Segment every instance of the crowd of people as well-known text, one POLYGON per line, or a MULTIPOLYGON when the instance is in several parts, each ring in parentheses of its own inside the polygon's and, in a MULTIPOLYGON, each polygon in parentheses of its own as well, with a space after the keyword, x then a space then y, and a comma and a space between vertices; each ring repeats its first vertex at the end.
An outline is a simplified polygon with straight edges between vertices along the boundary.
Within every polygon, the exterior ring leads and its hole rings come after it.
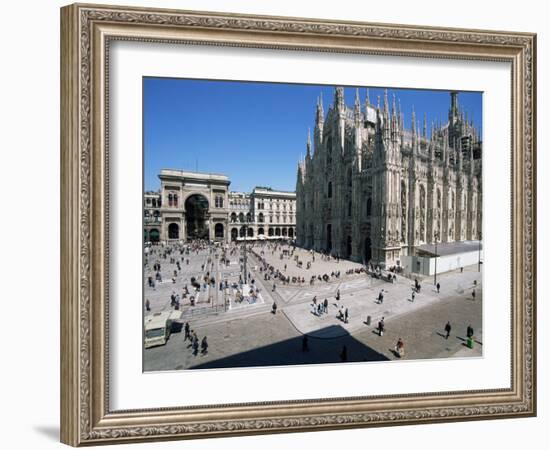
MULTIPOLYGON (((292 244, 276 242, 257 242, 243 245, 239 243, 217 244, 205 241, 194 241, 186 244, 177 244, 149 247, 145 257, 146 288, 153 290, 157 290, 159 283, 170 283, 174 285, 169 296, 169 303, 171 308, 178 310, 184 306, 195 307, 201 292, 209 293, 201 296, 203 302, 211 301, 212 290, 218 289, 223 292, 223 297, 227 302, 227 293, 238 304, 243 302, 256 303, 260 293, 262 281, 267 281, 274 292, 277 285, 311 285, 339 281, 344 277, 363 275, 394 283, 402 270, 398 265, 384 270, 371 264, 353 267, 341 266, 341 270, 332 270, 328 273, 312 273, 320 265, 315 265, 316 259, 340 264, 340 257, 311 250, 306 251, 297 248, 292 244), (217 282, 214 276, 216 262, 225 268, 238 261, 240 265, 238 279, 222 279, 217 282), (187 268, 193 256, 204 255, 204 263, 193 273, 187 268), (250 272, 244 273, 249 255, 250 272), (304 271, 300 276, 295 268, 304 271), (254 277, 260 278, 258 284, 254 277)), ((199 339, 195 330, 191 329, 189 322, 185 322, 185 331, 184 342, 189 342, 188 346, 194 356, 201 354, 206 355, 208 351, 208 341, 206 336, 199 339)), ((341 296, 339 288, 335 296, 335 317, 344 324, 350 323, 350 308, 340 303, 341 296)), ((325 298, 320 301, 314 296, 311 303, 311 313, 320 318, 329 314, 330 298, 325 298)), ((405 358, 405 344, 403 338, 399 337, 393 348, 396 357, 405 358)), ((414 302, 422 287, 418 279, 414 279, 414 283, 410 300, 414 302)), ((386 330, 383 316, 375 326, 378 334, 381 338, 386 330)), ((445 339, 450 338, 452 327, 449 320, 443 328, 445 339)), ((383 304, 385 290, 381 289, 376 300, 379 304, 383 304)), ((347 360, 347 350, 345 345, 340 355, 342 361, 347 360)), ((468 324, 467 331, 468 340, 473 338, 473 328, 468 324)), ((151 302, 146 298, 145 305, 146 311, 151 312, 151 302)), ((277 314, 277 304, 274 300, 271 312, 277 314)), ((307 335, 304 335, 304 348, 308 348, 307 335)), ((438 282, 435 287, 438 294, 442 286, 438 282)), ((475 301, 475 285, 470 296, 475 301)))

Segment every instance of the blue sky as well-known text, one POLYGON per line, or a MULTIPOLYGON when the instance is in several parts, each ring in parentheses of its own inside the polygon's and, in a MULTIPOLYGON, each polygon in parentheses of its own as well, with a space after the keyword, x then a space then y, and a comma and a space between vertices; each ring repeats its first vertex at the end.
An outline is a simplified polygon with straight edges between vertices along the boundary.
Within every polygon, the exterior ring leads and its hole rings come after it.
MULTIPOLYGON (((308 127, 313 132, 317 98, 322 92, 325 115, 333 99, 334 86, 154 78, 143 78, 144 146, 144 186, 146 190, 157 190, 160 186, 158 175, 163 167, 226 174, 231 180, 231 190, 251 191, 255 185, 270 186, 275 189, 294 190, 298 159, 305 154, 308 127)), ((450 101, 449 91, 408 90, 388 88, 390 104, 393 92, 400 99, 406 128, 410 128, 413 104, 419 121, 427 113, 428 131, 432 120, 446 122, 450 101)), ((482 94, 461 92, 458 97, 458 103, 474 121, 477 128, 481 130, 482 112, 482 94)), ((383 101, 383 88, 369 87, 370 102, 376 104, 378 94, 383 101)), ((345 100, 348 105, 354 105, 355 87, 345 87, 345 100)), ((366 87, 360 87, 360 98, 363 105, 366 95, 366 87)))

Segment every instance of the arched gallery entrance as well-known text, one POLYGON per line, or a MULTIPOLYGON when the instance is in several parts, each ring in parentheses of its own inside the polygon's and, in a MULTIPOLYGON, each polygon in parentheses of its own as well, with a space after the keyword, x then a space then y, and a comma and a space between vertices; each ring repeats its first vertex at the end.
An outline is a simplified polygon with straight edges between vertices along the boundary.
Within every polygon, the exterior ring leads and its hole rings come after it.
POLYGON ((196 239, 209 239, 209 233, 207 221, 207 216, 209 208, 208 200, 203 195, 197 194, 193 194, 187 198, 185 205, 187 232, 187 239, 191 240, 196 239))
POLYGON ((224 236, 224 228, 223 224, 219 223, 217 223, 214 228, 215 238, 217 240, 223 240, 224 236))
POLYGON ((175 223, 171 223, 168 227, 168 238, 171 239, 178 239, 180 238, 179 233, 179 225, 175 223))

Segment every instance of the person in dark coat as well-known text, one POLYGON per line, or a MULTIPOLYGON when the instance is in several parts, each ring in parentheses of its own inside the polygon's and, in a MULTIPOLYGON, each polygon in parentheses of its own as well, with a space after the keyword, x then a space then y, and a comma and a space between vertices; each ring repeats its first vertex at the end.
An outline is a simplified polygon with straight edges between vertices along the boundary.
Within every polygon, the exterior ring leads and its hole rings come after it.
POLYGON ((208 349, 208 345, 207 338, 208 337, 204 336, 201 342, 201 352, 203 355, 207 354, 208 349))
POLYGON ((441 292, 440 291, 440 283, 438 282, 436 286, 437 289, 437 293, 441 292))
POLYGON ((382 317, 382 319, 378 322, 378 326, 379 336, 382 336, 384 332, 384 317, 382 317))
POLYGON ((188 322, 186 322, 184 328, 185 335, 184 336, 184 341, 188 340, 186 339, 191 339, 190 332, 190 327, 188 322))
POLYGON ((450 323, 449 320, 446 324, 444 330, 445 328, 446 335, 445 337, 447 340, 450 335, 451 329, 452 328, 450 323))
POLYGON ((193 355, 196 356, 197 356, 199 347, 199 342, 198 338, 196 334, 194 334, 192 340, 193 355))
POLYGON ((468 325, 467 330, 467 334, 466 332, 467 338, 469 338, 473 337, 474 333, 473 327, 470 325, 468 325))

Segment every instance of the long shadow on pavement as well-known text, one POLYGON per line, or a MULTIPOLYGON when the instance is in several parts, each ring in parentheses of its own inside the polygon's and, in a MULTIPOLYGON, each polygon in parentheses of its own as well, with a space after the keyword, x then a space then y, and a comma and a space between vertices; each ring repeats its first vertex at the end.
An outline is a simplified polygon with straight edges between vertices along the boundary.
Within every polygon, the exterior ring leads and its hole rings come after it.
POLYGON ((303 346, 303 336, 299 336, 240 353, 190 367, 190 369, 224 368, 270 366, 351 362, 374 361, 389 361, 389 358, 357 340, 339 325, 332 325, 323 329, 327 335, 340 335, 340 337, 332 339, 320 339, 308 336, 306 350, 303 346))

